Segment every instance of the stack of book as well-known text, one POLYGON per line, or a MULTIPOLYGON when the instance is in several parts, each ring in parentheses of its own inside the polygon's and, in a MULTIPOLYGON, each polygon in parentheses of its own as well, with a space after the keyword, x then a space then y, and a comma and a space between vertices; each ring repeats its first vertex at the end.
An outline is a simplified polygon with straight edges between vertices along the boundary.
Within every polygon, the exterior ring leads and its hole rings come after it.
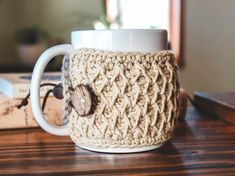
MULTIPOLYGON (((30 100, 27 106, 24 106, 19 109, 17 107, 22 101, 23 98, 25 98, 29 91, 30 84, 31 74, 27 73, 14 74, 13 72, 8 74, 0 74, 0 129, 4 129, 23 128, 37 127, 38 125, 35 120, 31 111, 30 104, 30 100)), ((61 109, 62 102, 54 97, 50 96, 47 101, 45 109, 44 114, 47 120, 52 124, 60 125, 62 122, 62 107, 61 109)), ((61 82, 60 77, 60 73, 56 72, 46 73, 43 75, 43 79, 42 83, 53 83, 57 84, 61 82)), ((48 86, 49 87, 44 87, 40 89, 41 103, 43 100, 44 96, 48 89, 52 89, 54 87, 48 86)))

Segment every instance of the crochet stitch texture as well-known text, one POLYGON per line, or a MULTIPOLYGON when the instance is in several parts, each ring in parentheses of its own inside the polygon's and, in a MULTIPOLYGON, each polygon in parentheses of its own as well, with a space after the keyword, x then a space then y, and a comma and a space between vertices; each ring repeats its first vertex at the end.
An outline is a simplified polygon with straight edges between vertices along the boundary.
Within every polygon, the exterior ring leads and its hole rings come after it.
POLYGON ((69 123, 70 136, 76 144, 85 146, 106 147, 125 147, 129 148, 155 145, 163 143, 171 138, 178 121, 179 97, 178 67, 175 62, 175 58, 172 52, 166 50, 155 53, 121 52, 116 52, 84 48, 77 50, 64 59, 63 68, 64 104, 64 117, 68 119, 69 123), (97 98, 97 104, 93 113, 81 118, 70 105, 71 96, 73 92, 68 87, 75 87, 80 84, 89 85, 93 91, 97 98))

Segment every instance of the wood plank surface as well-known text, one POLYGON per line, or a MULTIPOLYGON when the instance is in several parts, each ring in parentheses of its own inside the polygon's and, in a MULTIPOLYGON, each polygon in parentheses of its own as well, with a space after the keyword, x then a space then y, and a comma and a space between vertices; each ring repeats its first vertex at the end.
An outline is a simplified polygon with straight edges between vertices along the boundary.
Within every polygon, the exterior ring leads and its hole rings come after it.
POLYGON ((8 130, 0 131, 0 174, 27 175, 87 175, 91 174, 96 175, 214 175, 235 175, 235 127, 219 119, 200 114, 193 108, 189 108, 186 117, 186 121, 181 123, 177 129, 173 140, 167 143, 161 148, 147 152, 130 154, 105 154, 87 151, 75 146, 68 137, 59 137, 48 134, 40 129, 8 130))

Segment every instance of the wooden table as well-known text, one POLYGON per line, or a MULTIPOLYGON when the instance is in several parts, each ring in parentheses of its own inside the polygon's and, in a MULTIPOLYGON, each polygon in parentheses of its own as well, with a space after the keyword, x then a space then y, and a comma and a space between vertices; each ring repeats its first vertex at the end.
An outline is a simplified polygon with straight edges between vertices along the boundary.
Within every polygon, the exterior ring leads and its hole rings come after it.
POLYGON ((105 154, 92 152, 81 149, 75 146, 68 137, 59 137, 48 134, 39 129, 31 129, 7 131, 0 131, 0 174, 17 174, 28 175, 37 174, 48 175, 53 174, 57 175, 62 174, 69 175, 74 174, 89 175, 87 174, 102 175, 164 175, 195 175, 199 174, 210 175, 235 175, 235 127, 219 119, 200 114, 193 108, 189 108, 185 122, 182 122, 176 131, 175 138, 159 149, 148 152, 131 154, 105 154))

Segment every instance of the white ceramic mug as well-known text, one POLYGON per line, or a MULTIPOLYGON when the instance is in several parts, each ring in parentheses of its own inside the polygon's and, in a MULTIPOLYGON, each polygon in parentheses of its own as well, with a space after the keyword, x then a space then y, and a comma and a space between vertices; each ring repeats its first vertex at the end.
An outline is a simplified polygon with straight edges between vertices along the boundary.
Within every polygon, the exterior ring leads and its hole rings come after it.
MULTIPOLYGON (((158 29, 133 29, 125 29, 121 30, 92 30, 76 31, 72 32, 71 37, 71 44, 66 44, 55 46, 46 50, 40 57, 37 62, 33 71, 31 83, 30 94, 31 105, 32 111, 40 127, 49 133, 56 135, 63 136, 69 135, 68 125, 58 126, 52 125, 47 122, 44 117, 40 106, 39 95, 40 81, 42 77, 43 72, 48 62, 54 57, 58 55, 68 55, 76 49, 81 48, 92 48, 96 49, 116 51, 145 52, 157 52, 163 50, 167 50, 167 31, 158 29)), ((157 148, 157 146, 152 146, 152 148, 141 149, 142 151, 157 148)))

